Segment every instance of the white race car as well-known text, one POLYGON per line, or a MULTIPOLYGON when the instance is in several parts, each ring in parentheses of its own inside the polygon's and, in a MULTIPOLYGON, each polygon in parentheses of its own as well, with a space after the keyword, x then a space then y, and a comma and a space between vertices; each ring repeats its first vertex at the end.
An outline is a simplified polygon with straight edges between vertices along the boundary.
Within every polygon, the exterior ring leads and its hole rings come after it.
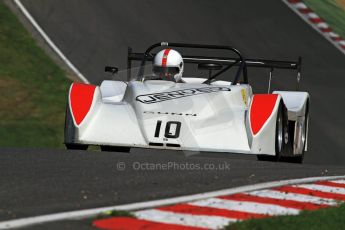
MULTIPOLYGON (((99 86, 77 83, 71 85, 66 113, 65 134, 65 144, 68 149, 79 149, 86 150, 89 145, 99 145, 103 151, 128 151, 132 148, 148 148, 193 151, 202 151, 256 154, 259 160, 279 160, 286 159, 301 163, 307 146, 309 107, 309 93, 299 91, 276 91, 265 94, 254 94, 247 78, 247 68, 269 68, 271 79, 273 68, 279 68, 296 70, 298 84, 300 79, 301 58, 297 62, 245 59, 237 49, 227 46, 203 45, 161 42, 150 46, 145 53, 133 53, 129 47, 128 60, 128 81, 105 80, 99 86), (234 53, 237 57, 231 58, 181 55, 171 47, 181 50, 215 50, 234 53), (188 65, 200 71, 207 71, 206 77, 185 77, 182 70, 188 65), (228 69, 237 68, 232 81, 215 80, 219 75, 230 76, 228 69), (136 78, 132 79, 132 61, 141 61, 136 78), (151 52, 158 49, 162 50, 156 54, 151 52)), ((116 73, 117 67, 106 67, 106 71, 116 73)))

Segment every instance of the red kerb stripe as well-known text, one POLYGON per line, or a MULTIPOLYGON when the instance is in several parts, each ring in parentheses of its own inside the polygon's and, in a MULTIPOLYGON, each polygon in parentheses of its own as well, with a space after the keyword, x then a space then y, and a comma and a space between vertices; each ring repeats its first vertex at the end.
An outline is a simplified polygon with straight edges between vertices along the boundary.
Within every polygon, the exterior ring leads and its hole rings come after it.
POLYGON ((320 205, 306 202, 302 202, 290 200, 278 199, 274 198, 262 197, 245 194, 236 194, 234 195, 225 196, 219 197, 219 198, 223 199, 241 201, 255 202, 265 204, 270 204, 277 205, 288 208, 293 208, 303 210, 317 210, 317 209, 329 207, 328 205, 320 205))
POLYGON ((149 221, 143 220, 127 217, 113 217, 115 218, 103 219, 97 220, 93 222, 93 226, 94 226, 101 229, 114 230, 137 230, 141 229, 160 230, 164 229, 165 230, 199 230, 204 228, 201 228, 191 227, 185 226, 172 224, 168 224, 149 221))
POLYGON ((340 188, 345 188, 345 184, 338 183, 329 181, 319 181, 317 182, 314 183, 320 185, 335 187, 340 188))
POLYGON ((309 18, 310 21, 314 23, 320 23, 324 21, 320 18, 309 18))
POLYGON ((162 59, 162 66, 165 67, 167 63, 167 61, 168 55, 171 49, 165 49, 162 59))
POLYGON ((339 41, 344 40, 342 38, 338 36, 339 37, 331 37, 331 39, 335 41, 339 41))
POLYGON ((301 8, 297 10, 303 14, 307 14, 312 12, 312 10, 308 8, 301 8))
POLYGON ((288 0, 288 2, 293 4, 300 3, 302 1, 300 0, 288 0))
POLYGON ((310 189, 297 187, 289 186, 282 186, 284 187, 274 188, 274 190, 275 190, 288 193, 295 193, 300 194, 313 196, 322 198, 326 198, 338 200, 345 200, 345 195, 332 193, 328 192, 323 192, 310 189))
POLYGON ((321 31, 325 33, 326 33, 333 31, 329 28, 320 28, 321 31))
POLYGON ((246 212, 227 210, 225 209, 196 206, 187 204, 179 204, 177 205, 164 207, 156 208, 159 210, 174 212, 179 213, 197 215, 218 216, 235 219, 242 220, 256 218, 261 218, 268 217, 268 215, 258 214, 246 212))

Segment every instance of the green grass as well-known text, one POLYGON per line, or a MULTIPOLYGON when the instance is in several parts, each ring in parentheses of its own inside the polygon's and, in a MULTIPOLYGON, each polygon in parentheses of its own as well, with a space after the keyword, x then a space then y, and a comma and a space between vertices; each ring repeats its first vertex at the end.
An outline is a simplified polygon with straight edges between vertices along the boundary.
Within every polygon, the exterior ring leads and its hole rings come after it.
POLYGON ((23 27, 16 17, 0 0, 0 90, 1 94, 0 101, 0 146, 39 147, 62 147, 63 137, 64 115, 68 89, 70 83, 65 76, 64 72, 47 56, 43 50, 38 47, 30 35, 23 27))
POLYGON ((311 8, 311 9, 328 23, 334 31, 344 38, 345 38, 345 11, 336 0, 304 0, 307 6, 311 8))
POLYGON ((105 219, 113 217, 127 217, 136 218, 135 215, 134 216, 131 212, 125 211, 121 211, 114 210, 106 212, 105 212, 97 216, 94 220, 101 219, 105 219))
POLYGON ((344 229, 345 223, 345 204, 343 204, 338 207, 322 209, 315 211, 303 211, 300 215, 296 216, 280 216, 271 218, 263 219, 256 219, 240 222, 230 225, 225 229, 230 230, 283 230, 302 229, 315 230, 344 229))

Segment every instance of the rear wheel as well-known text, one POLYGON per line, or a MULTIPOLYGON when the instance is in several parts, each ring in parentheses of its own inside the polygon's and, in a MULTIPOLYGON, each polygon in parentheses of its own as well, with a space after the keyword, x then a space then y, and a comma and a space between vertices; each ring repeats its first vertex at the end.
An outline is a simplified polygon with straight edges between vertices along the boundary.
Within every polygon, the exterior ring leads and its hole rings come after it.
POLYGON ((287 110, 285 106, 282 101, 281 101, 278 109, 276 121, 275 145, 275 154, 274 156, 268 155, 257 155, 258 160, 263 161, 279 161, 284 153, 287 144, 289 139, 288 130, 288 125, 287 110))
POLYGON ((114 152, 130 152, 130 147, 116 146, 100 146, 101 150, 101 151, 114 152))
POLYGON ((298 155, 293 157, 288 161, 295 163, 303 163, 304 155, 305 157, 305 152, 307 141, 307 134, 309 118, 309 103, 307 103, 306 113, 305 114, 304 119, 297 121, 296 120, 295 128, 296 130, 294 138, 294 145, 293 147, 296 155, 297 153, 298 155))

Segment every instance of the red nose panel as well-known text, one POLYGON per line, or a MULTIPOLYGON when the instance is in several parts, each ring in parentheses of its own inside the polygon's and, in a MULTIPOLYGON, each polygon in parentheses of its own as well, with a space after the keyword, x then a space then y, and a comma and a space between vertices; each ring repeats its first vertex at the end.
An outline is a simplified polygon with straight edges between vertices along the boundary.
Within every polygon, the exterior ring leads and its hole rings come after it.
POLYGON ((277 100, 278 96, 277 94, 258 94, 254 95, 251 107, 250 114, 250 118, 251 128, 254 135, 256 135, 261 129, 267 120, 271 115, 277 100))
POLYGON ((77 125, 79 125, 84 119, 89 111, 91 107, 96 86, 92 85, 77 83, 73 83, 72 86, 70 94, 70 102, 72 113, 72 114, 77 125))

